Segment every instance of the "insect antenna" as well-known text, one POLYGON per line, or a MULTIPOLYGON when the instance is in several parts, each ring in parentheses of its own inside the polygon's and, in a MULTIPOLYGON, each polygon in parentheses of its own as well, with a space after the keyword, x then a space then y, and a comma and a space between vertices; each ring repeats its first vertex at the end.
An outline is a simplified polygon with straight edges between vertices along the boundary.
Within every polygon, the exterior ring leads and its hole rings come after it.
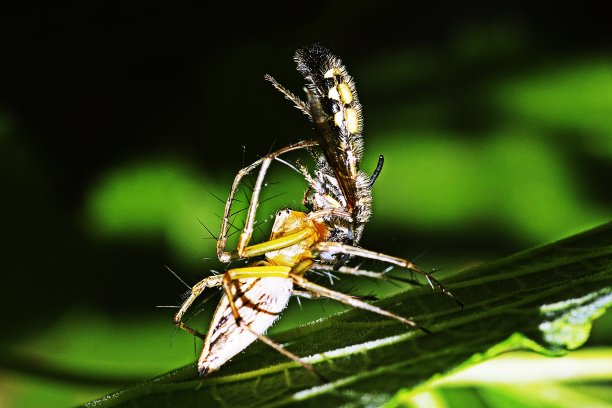
POLYGON ((384 162, 384 157, 383 155, 379 155, 379 157, 377 165, 370 179, 370 181, 368 187, 371 190, 382 170, 384 162))

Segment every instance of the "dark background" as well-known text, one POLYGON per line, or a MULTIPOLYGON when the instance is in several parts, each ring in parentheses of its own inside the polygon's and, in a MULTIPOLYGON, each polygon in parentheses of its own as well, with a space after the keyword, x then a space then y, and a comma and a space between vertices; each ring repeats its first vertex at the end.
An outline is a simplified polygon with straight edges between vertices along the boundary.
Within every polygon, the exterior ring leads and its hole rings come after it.
MULTIPOLYGON (((91 360, 107 362, 109 349, 96 349, 84 333, 107 345, 125 340, 124 352, 135 346, 125 331, 147 338, 149 329, 138 329, 143 319, 154 322, 165 351, 172 335, 171 313, 153 306, 177 304, 184 289, 163 267, 168 265, 191 284, 209 269, 223 267, 202 257, 214 257, 213 243, 198 219, 216 234, 222 206, 208 192, 224 199, 236 170, 268 151, 311 136, 308 121, 262 79, 267 72, 299 95, 303 83, 290 59, 298 48, 318 41, 337 52, 355 78, 365 112, 366 170, 371 171, 380 152, 389 159, 374 192, 375 216, 366 229, 362 246, 421 260, 425 266, 455 270, 557 239, 609 220, 612 201, 608 180, 612 172, 612 127, 607 90, 612 90, 612 64, 608 47, 612 39, 608 13, 589 7, 563 8, 558 5, 503 5, 481 2, 463 8, 442 3, 360 2, 226 5, 91 2, 27 7, 0 12, 0 137, 3 229, 2 290, 3 344, 17 358, 5 357, 7 402, 22 401, 25 389, 40 390, 41 398, 74 403, 100 394, 105 387, 74 391, 78 386, 67 380, 68 399, 58 398, 63 382, 52 379, 56 373, 91 372, 91 360), (555 154, 534 157, 530 163, 550 164, 546 158, 557 158, 549 178, 523 177, 521 151, 510 149, 503 169, 517 169, 516 186, 531 185, 526 191, 509 183, 505 170, 497 172, 496 155, 470 182, 461 170, 470 157, 449 166, 449 158, 478 150, 518 123, 517 129, 529 129, 527 140, 555 154), (503 110, 492 95, 530 98, 530 85, 544 95, 542 107, 503 110), (528 212, 516 215, 515 198, 527 194, 526 208, 561 208, 553 221, 541 222, 528 212), (477 186, 485 177, 492 184, 485 188, 502 197, 482 204, 464 186, 477 186), (567 179, 567 193, 546 195, 547 180, 567 179), (563 202, 565 197, 579 197, 575 210, 563 202), (561 71, 559 83, 540 84, 561 71), (103 320, 113 329, 97 331, 103 320), (45 389, 49 377, 56 388, 45 389), (443 135, 429 139, 412 135, 443 135), (562 78, 573 80, 568 88, 562 78)), ((283 181, 287 169, 280 168, 275 192, 292 191, 259 211, 265 217, 275 208, 298 203, 304 187, 283 181)), ((191 361, 194 352, 187 339, 187 350, 176 363, 172 356, 152 368, 133 364, 133 377, 153 375, 191 361)), ((99 374, 113 377, 117 370, 110 365, 99 374)), ((177 343, 172 352, 184 352, 177 343)))

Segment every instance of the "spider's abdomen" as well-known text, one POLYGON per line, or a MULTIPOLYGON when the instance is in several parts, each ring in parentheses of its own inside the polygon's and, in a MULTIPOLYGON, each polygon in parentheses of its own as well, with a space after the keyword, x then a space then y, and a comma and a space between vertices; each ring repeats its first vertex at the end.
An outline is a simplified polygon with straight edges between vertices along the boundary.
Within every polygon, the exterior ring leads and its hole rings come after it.
MULTIPOLYGON (((263 334, 278 318, 287 305, 293 290, 293 284, 290 279, 273 277, 241 279, 232 282, 231 290, 234 301, 243 323, 256 333, 263 334)), ((215 313, 200 357, 198 361, 198 370, 202 376, 216 370, 226 362, 247 347, 257 339, 256 335, 237 324, 232 312, 227 296, 224 295, 215 313)))

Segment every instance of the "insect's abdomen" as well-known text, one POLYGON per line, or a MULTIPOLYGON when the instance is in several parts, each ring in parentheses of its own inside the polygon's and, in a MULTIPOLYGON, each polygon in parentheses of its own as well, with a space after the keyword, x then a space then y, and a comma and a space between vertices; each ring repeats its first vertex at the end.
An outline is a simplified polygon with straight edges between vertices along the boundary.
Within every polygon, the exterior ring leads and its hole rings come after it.
MULTIPOLYGON (((235 281, 232 287, 235 303, 244 324, 258 334, 264 334, 286 307, 292 293, 293 285, 291 279, 274 277, 252 278, 235 281)), ((224 295, 214 314, 201 356, 198 361, 198 370, 202 376, 217 369, 256 340, 256 336, 244 328, 237 326, 227 296, 224 295)))
POLYGON ((329 142, 344 150, 347 149, 355 155, 355 160, 360 162, 363 146, 361 135, 363 128, 362 108, 358 98, 354 81, 339 58, 322 46, 316 44, 297 51, 295 57, 298 71, 305 77, 307 89, 319 99, 324 114, 330 118, 333 124, 337 139, 329 142))

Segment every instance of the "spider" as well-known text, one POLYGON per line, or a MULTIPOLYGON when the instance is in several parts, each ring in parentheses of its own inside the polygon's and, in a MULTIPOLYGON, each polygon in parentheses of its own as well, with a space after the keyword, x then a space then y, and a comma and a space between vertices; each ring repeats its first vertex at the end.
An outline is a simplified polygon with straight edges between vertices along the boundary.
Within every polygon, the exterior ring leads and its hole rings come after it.
POLYGON ((317 138, 289 145, 265 156, 239 171, 235 177, 226 204, 217 246, 217 257, 224 263, 240 259, 254 260, 246 266, 228 269, 224 274, 207 277, 196 284, 174 317, 174 324, 205 341, 198 363, 198 373, 203 376, 213 372, 257 339, 267 344, 320 377, 314 367, 264 335, 287 305, 291 295, 313 298, 324 297, 395 319, 413 328, 429 332, 414 321, 365 302, 362 298, 335 291, 305 279, 305 274, 312 270, 324 271, 386 279, 384 272, 374 272, 343 266, 348 259, 354 257, 375 260, 408 269, 425 277, 431 287, 441 291, 462 306, 461 302, 429 273, 407 260, 357 247, 364 227, 371 214, 371 189, 383 166, 382 155, 371 177, 359 169, 363 149, 361 108, 353 81, 339 58, 322 46, 314 45, 297 51, 294 59, 306 82, 307 102, 303 101, 286 89, 270 76, 264 77, 299 109, 311 119, 317 138), (269 165, 283 154, 298 149, 308 149, 314 157, 316 168, 313 176, 302 163, 298 170, 309 184, 302 201, 309 212, 302 212, 287 208, 277 211, 269 240, 250 246, 260 194, 269 165), (242 179, 258 167, 260 168, 246 214, 245 225, 240 235, 235 252, 226 250, 232 205, 242 179), (224 294, 215 312, 207 335, 200 333, 182 321, 183 316, 205 289, 222 286, 224 294))

